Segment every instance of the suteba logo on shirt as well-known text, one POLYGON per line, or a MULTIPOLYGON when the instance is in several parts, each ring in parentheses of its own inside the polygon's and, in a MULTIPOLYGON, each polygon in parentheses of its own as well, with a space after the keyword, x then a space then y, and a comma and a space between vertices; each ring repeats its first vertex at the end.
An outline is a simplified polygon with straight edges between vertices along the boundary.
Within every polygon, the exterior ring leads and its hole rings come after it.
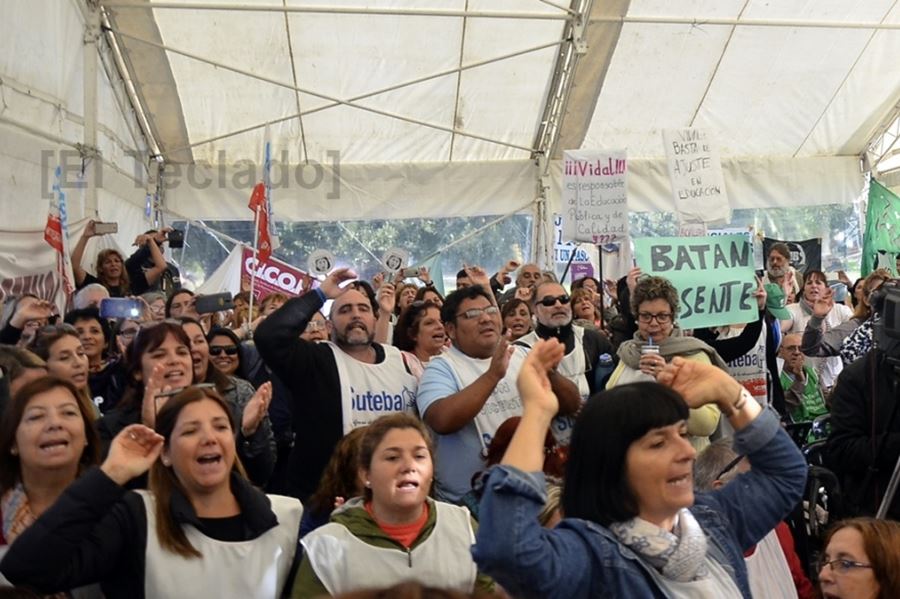
POLYGON ((416 394, 405 385, 399 394, 394 394, 387 390, 376 391, 368 390, 359 392, 351 385, 352 410, 363 412, 396 412, 412 410, 416 394))

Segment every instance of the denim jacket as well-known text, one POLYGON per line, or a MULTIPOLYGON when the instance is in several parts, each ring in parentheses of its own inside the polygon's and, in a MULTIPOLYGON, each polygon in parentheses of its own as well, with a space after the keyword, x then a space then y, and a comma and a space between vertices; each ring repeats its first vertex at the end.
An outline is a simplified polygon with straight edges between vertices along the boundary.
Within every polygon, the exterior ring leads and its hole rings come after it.
MULTIPOLYGON (((593 522, 568 517, 551 530, 542 528, 536 519, 545 501, 543 473, 526 473, 509 466, 497 466, 489 472, 480 506, 480 525, 472 554, 480 570, 491 576, 514 596, 546 599, 595 598, 610 597, 657 598, 670 596, 661 582, 661 575, 635 553, 619 542, 610 530, 593 522)), ((695 504, 689 508, 708 537, 708 556, 717 561, 732 577, 746 599, 751 598, 743 552, 763 538, 798 504, 804 491, 807 469, 804 459, 789 436, 783 431, 774 412, 767 409, 745 428, 735 434, 734 450, 748 457, 753 468, 717 491, 695 494, 695 504)))

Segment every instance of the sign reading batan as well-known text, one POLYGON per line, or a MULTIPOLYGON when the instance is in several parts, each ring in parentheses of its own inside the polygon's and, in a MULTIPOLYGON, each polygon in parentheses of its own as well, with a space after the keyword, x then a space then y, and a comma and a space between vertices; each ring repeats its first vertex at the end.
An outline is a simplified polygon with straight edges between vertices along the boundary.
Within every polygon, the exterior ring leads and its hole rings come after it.
POLYGON ((603 151, 584 150, 564 152, 562 191, 563 212, 563 236, 566 241, 583 241, 601 245, 622 241, 628 234, 628 219, 626 184, 627 164, 625 151, 603 151))
MULTIPOLYGON (((259 263, 256 272, 256 280, 254 288, 254 295, 258 301, 274 292, 282 293, 290 297, 300 295, 306 273, 277 259, 271 257, 267 260, 259 263)), ((241 270, 241 290, 249 290, 251 273, 257 262, 253 256, 252 248, 244 248, 242 253, 241 270)))
POLYGON ((757 301, 753 294, 757 288, 752 248, 746 235, 723 235, 725 236, 687 238, 667 237, 634 239, 636 264, 647 274, 662 276, 670 280, 678 290, 680 304, 679 325, 686 329, 750 322, 758 317, 757 301))
POLYGON ((663 136, 669 174, 675 205, 681 221, 706 223, 730 220, 731 210, 725 190, 724 182, 718 148, 709 133, 702 129, 686 128, 688 129, 663 130, 663 136))

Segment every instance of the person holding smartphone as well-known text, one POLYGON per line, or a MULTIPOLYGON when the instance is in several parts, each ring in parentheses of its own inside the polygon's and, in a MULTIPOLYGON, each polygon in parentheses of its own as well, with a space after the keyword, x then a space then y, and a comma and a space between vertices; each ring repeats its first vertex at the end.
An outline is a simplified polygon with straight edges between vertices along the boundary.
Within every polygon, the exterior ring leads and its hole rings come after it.
POLYGON ((109 291, 110 297, 124 297, 130 294, 131 281, 125 267, 125 259, 119 251, 113 248, 102 249, 97 254, 94 270, 95 274, 88 273, 82 266, 84 253, 88 242, 91 238, 117 231, 116 223, 102 223, 90 220, 85 227, 82 234, 72 252, 72 266, 77 290, 96 282, 102 285, 109 291))
POLYGON ((181 288, 180 271, 176 265, 165 260, 163 244, 167 241, 169 233, 174 230, 169 227, 158 230, 150 230, 136 238, 134 245, 139 248, 125 261, 126 270, 132 282, 132 294, 138 295, 151 291, 161 291, 169 297, 177 290, 181 288))

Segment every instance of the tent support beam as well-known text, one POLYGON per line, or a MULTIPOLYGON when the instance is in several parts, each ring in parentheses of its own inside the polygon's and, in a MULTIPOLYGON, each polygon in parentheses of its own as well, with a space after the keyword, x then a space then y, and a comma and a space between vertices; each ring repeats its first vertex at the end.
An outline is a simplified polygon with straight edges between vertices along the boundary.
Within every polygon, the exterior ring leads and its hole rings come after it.
POLYGON ((534 144, 536 148, 531 157, 536 161, 536 197, 534 209, 532 260, 545 269, 551 267, 553 262, 552 210, 548 201, 550 159, 556 150, 562 125, 580 57, 587 53, 587 43, 584 36, 586 19, 591 13, 592 0, 571 0, 570 10, 577 16, 566 24, 562 37, 563 43, 560 45, 534 144))
POLYGON ((314 96, 353 108, 433 129, 467 137, 531 153, 533 148, 487 137, 434 123, 412 118, 407 116, 361 105, 322 93, 309 90, 228 65, 188 52, 135 36, 116 30, 111 30, 117 35, 196 60, 200 62, 239 74, 280 87, 314 96))
MULTIPOLYGON (((245 4, 185 2, 169 2, 161 1, 152 3, 153 10, 168 9, 207 10, 237 12, 261 12, 358 15, 375 16, 418 16, 437 17, 548 20, 568 20, 572 17, 565 13, 545 12, 466 11, 462 10, 418 9, 354 7, 300 6, 259 5, 245 4)), ((106 8, 147 8, 145 3, 137 4, 133 2, 112 0, 102 3, 106 8)))
POLYGON ((819 21, 791 19, 746 19, 707 17, 641 16, 604 16, 590 18, 591 23, 653 24, 668 25, 689 25, 699 27, 706 25, 723 26, 768 27, 801 28, 836 29, 850 30, 854 29, 877 30, 900 30, 900 23, 819 21))
POLYGON ((99 55, 98 42, 101 35, 99 6, 95 0, 86 0, 86 20, 83 41, 83 92, 84 114, 83 143, 79 148, 82 157, 83 173, 87 181, 84 212, 94 217, 99 217, 97 197, 97 177, 100 166, 100 154, 97 142, 98 105, 97 101, 98 81, 98 61, 99 55))
MULTIPOLYGON (((561 45, 563 41, 556 41, 526 49, 449 69, 368 92, 344 100, 348 102, 353 102, 372 97, 456 73, 509 59, 561 45)), ((171 151, 179 151, 184 149, 196 147, 263 128, 267 125, 276 124, 330 109, 341 105, 341 102, 331 102, 326 104, 271 121, 263 122, 220 135, 195 142, 184 146, 176 147, 171 151)))

